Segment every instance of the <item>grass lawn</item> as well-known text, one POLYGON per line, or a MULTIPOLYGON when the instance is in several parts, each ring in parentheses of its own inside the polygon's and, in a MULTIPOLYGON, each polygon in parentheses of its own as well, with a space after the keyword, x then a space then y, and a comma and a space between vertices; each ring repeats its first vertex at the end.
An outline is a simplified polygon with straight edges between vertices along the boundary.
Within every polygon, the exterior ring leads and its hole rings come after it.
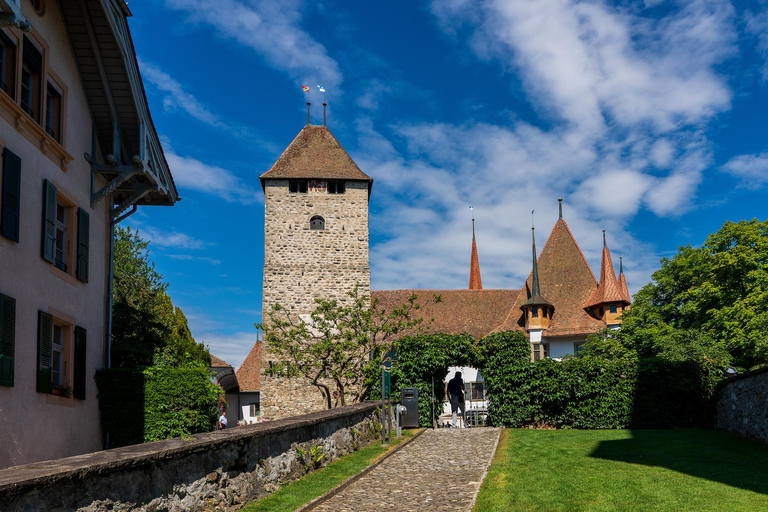
POLYGON ((386 452, 414 435, 418 431, 412 430, 403 430, 403 436, 398 440, 393 437, 390 447, 382 446, 380 442, 376 442, 358 451, 343 457, 329 464, 325 467, 283 487, 271 495, 251 503, 242 509, 243 512, 267 511, 272 512, 290 512, 328 491, 349 477, 363 470, 386 452))
POLYGON ((696 430, 543 430, 505 429, 488 475, 482 485, 474 510, 479 512, 500 511, 677 511, 747 511, 768 510, 768 445, 716 431, 696 430))

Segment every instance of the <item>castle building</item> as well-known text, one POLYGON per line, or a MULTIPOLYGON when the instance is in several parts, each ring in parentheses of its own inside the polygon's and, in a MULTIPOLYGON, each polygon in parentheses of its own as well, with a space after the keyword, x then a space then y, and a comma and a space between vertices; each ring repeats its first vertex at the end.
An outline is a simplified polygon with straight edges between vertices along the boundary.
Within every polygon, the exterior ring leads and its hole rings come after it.
MULTIPOLYGON (((370 272, 368 262, 368 201, 373 180, 358 168, 325 126, 312 126, 308 124, 288 147, 272 168, 260 177, 265 194, 265 248, 263 310, 265 314, 277 301, 296 319, 309 314, 315 307, 314 298, 345 300, 345 294, 357 284, 367 293, 370 286, 370 272)), ((619 328, 622 313, 631 303, 622 264, 618 280, 604 239, 600 281, 597 281, 563 217, 560 198, 560 214, 541 252, 537 253, 534 235, 532 231, 532 269, 521 289, 483 289, 474 223, 469 271, 469 288, 461 290, 415 289, 369 291, 384 309, 397 307, 414 294, 420 306, 419 315, 430 322, 419 329, 426 333, 468 333, 478 338, 493 332, 510 330, 524 332, 530 341, 532 361, 546 357, 557 358, 576 353, 589 335, 607 328, 619 328), (441 301, 431 300, 439 294, 441 301)), ((275 418, 321 409, 324 405, 317 390, 303 382, 275 378, 262 374, 271 363, 269 347, 260 347, 262 373, 259 389, 263 417, 275 418)))
POLYGON ((79 2, 0 0, 0 150, 2 157, 0 188, 0 415, 0 468, 95 451, 103 446, 95 377, 96 368, 108 367, 111 283, 110 243, 114 225, 142 205, 172 205, 179 198, 148 109, 127 22, 131 14, 125 1, 115 0, 79 2))

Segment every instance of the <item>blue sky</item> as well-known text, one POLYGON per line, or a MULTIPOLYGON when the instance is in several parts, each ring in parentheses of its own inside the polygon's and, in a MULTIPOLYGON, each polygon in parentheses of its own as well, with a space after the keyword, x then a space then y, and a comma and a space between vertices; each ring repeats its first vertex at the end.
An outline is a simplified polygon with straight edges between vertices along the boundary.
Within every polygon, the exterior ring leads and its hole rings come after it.
POLYGON ((154 120, 183 201, 171 208, 143 208, 126 222, 151 241, 153 259, 169 284, 172 300, 186 312, 194 337, 231 364, 239 366, 255 339, 254 323, 260 321, 263 256, 263 197, 258 180, 306 123, 303 84, 312 87, 313 124, 323 122, 317 83, 327 87, 328 126, 364 172, 375 178, 370 208, 372 288, 466 288, 470 253, 471 227, 468 205, 474 205, 483 285, 487 288, 519 288, 530 269, 530 212, 533 208, 541 246, 557 217, 557 197, 564 197, 564 216, 595 272, 598 268, 604 228, 615 260, 623 256, 631 293, 647 282, 663 256, 672 256, 682 244, 698 245, 727 220, 766 219, 765 190, 768 180, 768 2, 709 0, 668 1, 458 0, 363 2, 280 0, 159 0, 131 3, 130 25, 154 120))

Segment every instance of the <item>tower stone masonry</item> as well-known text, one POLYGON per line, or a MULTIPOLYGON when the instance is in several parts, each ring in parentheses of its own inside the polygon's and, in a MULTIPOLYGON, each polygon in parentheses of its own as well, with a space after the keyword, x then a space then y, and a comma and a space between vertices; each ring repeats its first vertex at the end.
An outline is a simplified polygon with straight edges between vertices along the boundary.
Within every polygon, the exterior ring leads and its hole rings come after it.
MULTIPOLYGON (((265 243, 262 310, 265 323, 273 305, 278 302, 294 318, 311 313, 316 307, 315 298, 343 301, 349 300, 348 292, 359 285, 359 293, 369 295, 370 286, 368 207, 372 180, 360 170, 325 126, 306 125, 270 170, 260 177, 265 195, 265 243)), ((278 378, 263 374, 273 359, 268 347, 262 348, 261 413, 264 418, 274 419, 323 409, 325 405, 319 390, 300 379, 278 378)))

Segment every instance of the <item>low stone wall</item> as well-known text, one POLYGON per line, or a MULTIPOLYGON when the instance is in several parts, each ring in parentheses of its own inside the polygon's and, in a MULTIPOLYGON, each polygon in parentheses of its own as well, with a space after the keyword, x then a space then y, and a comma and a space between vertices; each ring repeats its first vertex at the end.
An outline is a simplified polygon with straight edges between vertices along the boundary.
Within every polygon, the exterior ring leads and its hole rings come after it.
POLYGON ((764 442, 768 442, 768 368, 765 368, 731 378, 725 382, 722 393, 717 405, 717 428, 744 436, 758 439, 764 442))
POLYGON ((105 510, 116 511, 224 511, 237 510, 252 500, 270 494, 283 483, 300 477, 315 467, 310 453, 323 449, 323 464, 368 444, 379 437, 381 425, 376 403, 369 402, 292 418, 181 438, 136 445, 0 470, 0 510, 57 512, 62 511, 92 512, 105 510))

